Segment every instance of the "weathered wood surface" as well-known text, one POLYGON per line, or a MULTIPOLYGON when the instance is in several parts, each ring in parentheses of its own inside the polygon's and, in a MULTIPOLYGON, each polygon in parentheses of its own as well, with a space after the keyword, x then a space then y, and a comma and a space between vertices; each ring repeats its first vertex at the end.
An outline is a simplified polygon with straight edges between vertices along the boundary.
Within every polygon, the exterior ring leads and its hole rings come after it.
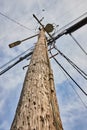
POLYGON ((56 96, 54 85, 53 76, 50 66, 48 55, 45 35, 43 30, 41 30, 38 40, 38 42, 35 47, 34 53, 33 53, 29 67, 26 75, 23 87, 18 105, 16 112, 11 128, 11 130, 63 130, 60 118, 59 110, 58 108, 56 96))

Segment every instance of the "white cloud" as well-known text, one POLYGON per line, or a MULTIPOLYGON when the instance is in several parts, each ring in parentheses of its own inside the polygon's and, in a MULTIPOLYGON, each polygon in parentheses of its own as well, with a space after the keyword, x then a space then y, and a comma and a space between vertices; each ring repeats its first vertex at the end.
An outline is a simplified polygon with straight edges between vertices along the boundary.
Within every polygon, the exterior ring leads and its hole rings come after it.
MULTIPOLYGON (((0 11, 1 11, 10 17, 25 25, 31 29, 35 29, 37 25, 37 21, 32 17, 32 14, 35 13, 39 19, 43 17, 44 15, 44 19, 42 22, 45 26, 48 22, 53 23, 59 24, 59 28, 58 29, 65 25, 76 18, 83 14, 86 10, 87 1, 85 0, 78 0, 80 1, 73 0, 69 1, 67 0, 55 1, 57 0, 53 1, 52 0, 48 2, 43 0, 33 0, 35 1, 29 0, 21 0, 17 1, 17 0, 13 1, 9 0, 2 0, 4 1, 0 1, 0 11), (46 11, 41 11, 44 9, 46 11)), ((12 58, 29 47, 33 45, 32 43, 36 42, 37 39, 32 40, 28 41, 13 49, 8 49, 8 44, 14 41, 23 39, 37 32, 37 31, 33 30, 31 31, 24 29, 18 25, 10 21, 2 16, 0 16, 0 47, 1 51, 0 56, 1 65, 8 61, 8 60, 12 58)), ((6 97, 9 97, 11 92, 17 90, 17 87, 19 87, 19 84, 22 84, 23 82, 25 72, 22 71, 22 66, 26 65, 23 61, 23 64, 21 64, 7 72, 7 73, 0 77, 0 87, 3 91, 3 92, 0 97, 0 112, 4 111, 3 106, 4 108, 4 103, 6 103, 6 97)), ((82 53, 80 49, 73 43, 72 39, 68 36, 64 36, 58 40, 56 44, 61 51, 68 56, 80 67, 84 70, 86 70, 87 68, 86 56, 82 53)), ((75 120, 80 118, 81 115, 84 121, 85 117, 85 113, 83 117, 81 113, 83 113, 87 112, 79 106, 78 101, 74 103, 74 99, 70 100, 71 104, 68 103, 62 106, 61 104, 62 117, 64 124, 65 130, 69 130, 73 129, 76 124, 75 120), (79 110, 78 112, 79 114, 76 118, 75 113, 73 116, 73 111, 77 110, 78 108, 79 110), (69 126, 67 122, 69 121, 69 123, 72 123, 72 126, 69 126), (68 119, 69 115, 72 118, 68 119)), ((55 84, 60 83, 61 83, 66 80, 60 70, 54 62, 52 60, 52 67, 54 71, 55 83, 55 84)), ((75 32, 74 35, 78 40, 84 42, 84 48, 87 50, 85 43, 86 39, 87 41, 86 34, 86 27, 83 28, 75 32)), ((75 79, 79 77, 75 71, 74 71, 66 64, 65 63, 59 55, 56 59, 59 59, 66 68, 72 74, 75 79)), ((0 125, 0 129, 7 130, 5 126, 5 129, 4 127, 6 124, 8 129, 8 121, 7 121, 0 125)), ((87 83, 81 80, 84 85, 87 83)))
MULTIPOLYGON (((58 97, 60 111, 63 125, 64 126, 64 130, 70 129, 71 130, 75 129, 76 130, 78 128, 80 130, 82 130, 82 126, 83 128, 83 130, 87 130, 86 129, 84 126, 84 124, 85 126, 87 122, 86 117, 87 119, 87 114, 86 114, 87 109, 83 104, 79 98, 68 83, 66 80, 64 84, 64 81, 62 84, 58 84, 56 89, 57 93, 57 99, 58 97)), ((79 92, 80 96, 84 102, 85 103, 86 103, 84 99, 86 98, 85 96, 83 97, 79 92)), ((75 87, 75 88, 77 92, 76 86, 72 86, 75 87)))

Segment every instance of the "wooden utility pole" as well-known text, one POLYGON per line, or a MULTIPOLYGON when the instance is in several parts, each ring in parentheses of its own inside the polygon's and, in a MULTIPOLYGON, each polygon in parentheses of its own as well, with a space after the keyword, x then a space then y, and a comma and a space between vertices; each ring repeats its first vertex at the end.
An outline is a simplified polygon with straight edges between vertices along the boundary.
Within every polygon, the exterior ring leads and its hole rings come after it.
POLYGON ((53 75, 50 65, 47 48, 47 44, 44 30, 42 28, 41 30, 38 39, 38 41, 35 47, 31 60, 27 73, 25 79, 19 102, 18 105, 14 119, 10 130, 63 130, 61 121, 60 116, 59 109, 57 103, 56 93, 55 91, 53 75))

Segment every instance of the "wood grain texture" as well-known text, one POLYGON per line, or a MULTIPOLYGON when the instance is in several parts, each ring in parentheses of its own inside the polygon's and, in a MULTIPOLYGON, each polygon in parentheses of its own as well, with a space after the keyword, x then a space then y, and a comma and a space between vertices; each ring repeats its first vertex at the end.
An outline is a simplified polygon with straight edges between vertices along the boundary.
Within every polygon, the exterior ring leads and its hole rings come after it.
POLYGON ((38 41, 35 47, 28 70, 26 74, 26 75, 23 87, 19 101, 15 116, 10 130, 63 130, 61 121, 60 116, 59 109, 57 103, 56 94, 54 84, 53 74, 51 69, 49 60, 48 56, 46 39, 45 37, 45 33, 42 29, 38 38, 38 41))

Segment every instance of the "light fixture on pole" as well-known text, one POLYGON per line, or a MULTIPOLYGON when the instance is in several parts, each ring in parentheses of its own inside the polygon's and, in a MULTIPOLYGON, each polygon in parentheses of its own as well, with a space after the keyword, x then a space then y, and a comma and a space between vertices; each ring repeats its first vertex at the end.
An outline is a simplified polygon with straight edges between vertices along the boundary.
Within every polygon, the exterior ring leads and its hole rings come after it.
POLYGON ((14 43, 9 44, 9 47, 12 48, 16 46, 21 44, 21 43, 34 37, 38 36, 38 34, 31 36, 27 38, 20 41, 12 42, 14 43))

